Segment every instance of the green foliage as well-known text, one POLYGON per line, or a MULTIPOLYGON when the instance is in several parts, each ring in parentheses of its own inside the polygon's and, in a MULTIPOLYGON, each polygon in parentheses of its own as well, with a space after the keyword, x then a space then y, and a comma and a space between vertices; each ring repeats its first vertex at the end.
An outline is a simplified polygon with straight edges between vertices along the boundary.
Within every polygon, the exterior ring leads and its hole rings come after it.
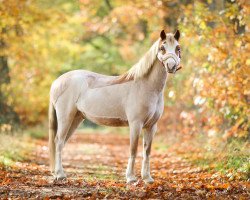
POLYGON ((1 39, 5 44, 4 51, 1 51, 1 56, 5 56, 8 60, 10 71, 9 75, 11 82, 2 86, 2 90, 6 93, 8 93, 7 104, 13 106, 15 111, 18 113, 22 121, 29 124, 44 120, 47 112, 49 88, 52 81, 61 70, 68 70, 70 63, 74 61, 76 53, 79 54, 84 50, 81 46, 75 42, 82 34, 80 22, 80 16, 74 15, 65 12, 65 9, 73 10, 62 3, 60 7, 49 7, 45 10, 41 7, 39 1, 22 1, 18 2, 10 0, 1 2, 0 13, 1 17, 0 30, 2 30, 1 39))

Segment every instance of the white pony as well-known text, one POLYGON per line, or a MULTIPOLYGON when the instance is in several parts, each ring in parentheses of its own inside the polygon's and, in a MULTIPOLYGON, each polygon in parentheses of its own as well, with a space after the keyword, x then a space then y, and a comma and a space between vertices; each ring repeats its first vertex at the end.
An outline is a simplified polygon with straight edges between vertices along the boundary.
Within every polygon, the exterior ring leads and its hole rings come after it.
POLYGON ((150 174, 150 166, 149 159, 152 140, 157 128, 157 122, 162 114, 164 106, 163 92, 167 77, 167 73, 175 73, 180 67, 180 48, 178 42, 181 33, 177 30, 175 34, 170 33, 166 34, 163 29, 160 34, 160 38, 156 41, 144 56, 125 74, 118 76, 108 76, 84 70, 78 70, 67 72, 54 81, 51 87, 50 96, 49 119, 49 142, 51 170, 57 180, 66 178, 63 170, 61 154, 63 148, 67 141, 78 126, 85 118, 97 124, 111 126, 129 126, 130 130, 130 156, 128 162, 126 173, 127 183, 133 182, 137 180, 135 175, 134 166, 137 150, 139 135, 144 128, 143 149, 143 159, 141 173, 142 178, 145 182, 150 183, 154 181, 150 174))

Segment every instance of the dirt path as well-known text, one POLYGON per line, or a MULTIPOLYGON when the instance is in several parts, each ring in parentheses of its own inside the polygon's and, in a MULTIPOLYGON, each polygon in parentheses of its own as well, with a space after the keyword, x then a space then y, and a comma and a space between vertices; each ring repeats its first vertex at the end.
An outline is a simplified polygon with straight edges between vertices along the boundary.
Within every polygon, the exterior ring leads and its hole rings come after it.
MULTIPOLYGON (((48 156, 47 141, 37 141, 37 149, 33 154, 31 160, 20 163, 16 163, 16 166, 11 168, 0 168, 0 199, 16 198, 23 199, 33 198, 34 199, 100 199, 144 199, 148 198, 155 199, 250 199, 249 182, 237 181, 229 181, 218 173, 214 173, 203 171, 182 159, 174 152, 170 150, 160 152, 153 150, 151 162, 152 174, 156 183, 149 185, 144 185, 142 181, 129 185, 125 184, 124 174, 127 162, 129 141, 128 137, 119 135, 109 134, 75 134, 65 148, 63 156, 63 163, 68 179, 62 182, 53 182, 48 169, 48 156)), ((136 168, 139 178, 141 162, 141 152, 136 164, 136 168)))

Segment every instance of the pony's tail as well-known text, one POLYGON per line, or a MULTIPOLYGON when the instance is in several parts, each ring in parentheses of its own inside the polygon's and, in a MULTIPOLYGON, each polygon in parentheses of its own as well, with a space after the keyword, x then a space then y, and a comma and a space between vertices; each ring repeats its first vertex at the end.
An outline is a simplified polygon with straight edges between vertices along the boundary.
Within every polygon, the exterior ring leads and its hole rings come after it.
POLYGON ((49 107, 49 148, 50 166, 51 171, 53 174, 55 167, 55 138, 57 130, 57 122, 56 111, 52 103, 53 102, 50 102, 49 107))

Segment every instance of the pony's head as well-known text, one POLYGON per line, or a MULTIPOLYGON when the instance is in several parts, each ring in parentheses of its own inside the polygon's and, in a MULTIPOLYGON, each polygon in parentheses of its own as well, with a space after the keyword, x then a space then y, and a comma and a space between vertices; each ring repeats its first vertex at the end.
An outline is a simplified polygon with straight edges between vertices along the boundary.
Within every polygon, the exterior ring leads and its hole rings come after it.
POLYGON ((175 33, 176 34, 168 33, 166 34, 164 30, 162 30, 160 34, 161 42, 160 40, 158 55, 157 53, 157 57, 164 66, 166 69, 168 73, 174 73, 181 68, 180 66, 181 54, 180 50, 180 46, 178 42, 180 37, 180 33, 178 29, 175 33))
POLYGON ((180 51, 180 47, 178 41, 180 37, 180 32, 177 30, 175 34, 169 33, 166 34, 162 29, 160 36, 160 37, 151 47, 139 61, 134 66, 130 68, 130 70, 116 79, 112 81, 112 84, 118 83, 122 83, 131 80, 136 80, 146 76, 152 68, 154 64, 156 59, 160 59, 159 60, 163 65, 168 73, 174 73, 178 70, 181 69, 180 64, 180 60, 181 56, 180 51))

